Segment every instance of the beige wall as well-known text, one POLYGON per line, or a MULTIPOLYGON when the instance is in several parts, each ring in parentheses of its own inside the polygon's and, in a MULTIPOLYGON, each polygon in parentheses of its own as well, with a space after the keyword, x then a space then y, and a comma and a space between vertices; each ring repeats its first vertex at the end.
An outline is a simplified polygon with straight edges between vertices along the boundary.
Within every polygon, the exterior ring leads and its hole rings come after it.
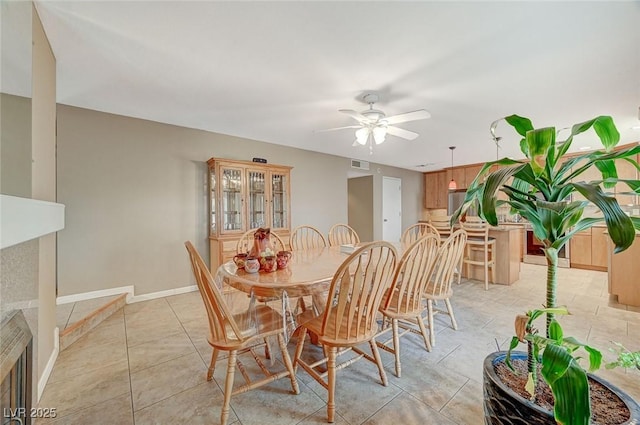
MULTIPOLYGON (((33 53, 32 120, 32 198, 55 202, 56 196, 56 62, 38 15, 34 8, 33 19, 33 53)), ((56 344, 54 330, 56 326, 56 233, 39 238, 39 256, 38 279, 39 300, 38 323, 39 334, 38 343, 38 376, 42 376, 56 344)))
MULTIPOLYGON (((67 295, 134 284, 137 295, 188 286, 192 280, 183 242, 191 239, 204 257, 208 257, 207 223, 206 160, 212 157, 249 160, 253 157, 264 157, 271 163, 291 166, 292 227, 310 223, 326 234, 333 223, 348 221, 347 178, 350 168, 350 159, 202 131, 67 106, 58 105, 58 202, 66 204, 66 227, 58 235, 58 259, 59 295, 67 295)), ((423 174, 372 164, 375 185, 381 185, 381 176, 386 174, 403 178, 402 188, 416 193, 403 193, 404 223, 415 223, 421 212, 423 174)))
POLYGON ((348 181, 348 223, 358 234, 362 242, 373 241, 374 230, 373 213, 374 199, 373 176, 363 176, 365 177, 350 178, 348 181))
POLYGON ((0 150, 0 189, 1 193, 14 196, 31 197, 31 160, 32 156, 31 135, 31 120, 32 102, 30 98, 1 93, 0 97, 1 109, 0 128, 2 139, 0 150))

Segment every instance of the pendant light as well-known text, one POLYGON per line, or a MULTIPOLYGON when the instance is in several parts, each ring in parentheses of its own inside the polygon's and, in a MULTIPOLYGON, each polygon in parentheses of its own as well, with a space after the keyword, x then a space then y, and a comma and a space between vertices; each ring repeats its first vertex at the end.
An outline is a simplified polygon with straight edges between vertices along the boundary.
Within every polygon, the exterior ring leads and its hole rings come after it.
POLYGON ((449 183, 448 188, 450 191, 458 189, 457 188, 457 184, 455 180, 453 178, 453 152, 456 147, 454 146, 450 146, 449 148, 451 151, 451 166, 452 178, 450 182, 449 183))

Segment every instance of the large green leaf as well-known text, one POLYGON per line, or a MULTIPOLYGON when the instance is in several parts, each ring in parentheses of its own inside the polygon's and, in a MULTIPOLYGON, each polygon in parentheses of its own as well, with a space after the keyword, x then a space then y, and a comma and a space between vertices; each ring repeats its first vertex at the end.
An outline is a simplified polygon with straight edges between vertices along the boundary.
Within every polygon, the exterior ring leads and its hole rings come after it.
POLYGON ((588 183, 571 183, 575 188, 579 192, 602 211, 607 227, 609 235, 615 245, 614 253, 623 251, 629 247, 635 241, 635 231, 633 223, 620 207, 616 199, 605 195, 599 187, 588 183))
POLYGON ((531 130, 526 134, 526 140, 532 169, 536 177, 540 177, 545 169, 546 161, 550 149, 553 149, 555 145, 555 128, 551 127, 531 130))
POLYGON ((505 118, 505 121, 513 127, 517 132, 519 134, 523 137, 525 137, 528 131, 533 130, 533 126, 531 120, 525 117, 519 116, 514 114, 505 118))
POLYGON ((555 345, 548 345, 543 352, 542 367, 541 373, 551 388, 554 396, 554 413, 557 423, 565 425, 588 425, 590 417, 590 411, 589 388, 586 373, 575 361, 571 355, 562 347, 555 345))

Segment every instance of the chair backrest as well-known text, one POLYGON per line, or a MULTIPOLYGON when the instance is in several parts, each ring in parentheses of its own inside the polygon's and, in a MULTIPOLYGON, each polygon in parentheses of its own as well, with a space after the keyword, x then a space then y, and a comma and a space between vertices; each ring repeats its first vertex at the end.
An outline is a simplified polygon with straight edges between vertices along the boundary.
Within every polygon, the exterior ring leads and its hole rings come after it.
POLYGON ((335 273, 331 282, 323 317, 320 341, 330 341, 337 345, 342 344, 356 344, 360 342, 369 340, 378 330, 376 316, 383 297, 392 280, 396 262, 396 250, 390 243, 382 241, 375 241, 360 247, 347 257, 335 273))
POLYGON ((433 227, 437 229, 441 236, 442 237, 447 237, 451 234, 452 228, 450 222, 450 216, 440 215, 435 215, 430 218, 429 222, 433 227))
MULTIPOLYGON (((236 253, 246 253, 250 251, 254 244, 254 235, 258 228, 249 230, 243 234, 237 242, 236 253)), ((276 233, 270 232, 270 242, 275 253, 286 250, 285 244, 282 240, 276 233)))
POLYGON ((292 250, 304 250, 316 248, 323 248, 327 246, 327 241, 321 232, 313 226, 303 225, 294 229, 290 237, 290 246, 292 250))
POLYGON ((435 227, 430 224, 426 223, 418 223, 408 227, 403 233, 401 238, 401 242, 404 243, 409 244, 414 242, 428 234, 433 234, 440 238, 440 233, 435 227))
POLYGON ((438 234, 429 233, 415 241, 407 248, 399 261, 394 274, 392 283, 385 302, 381 309, 383 310, 391 309, 397 312, 415 312, 423 310, 422 297, 423 293, 435 266, 440 245, 440 238, 438 234))
POLYGON ((245 338, 242 331, 234 319, 233 315, 224 300, 224 296, 216 285, 212 276, 203 260, 191 242, 187 241, 185 245, 189 255, 192 268, 198 288, 203 300, 207 313, 212 342, 220 341, 227 344, 232 343, 241 343, 245 338))
POLYGON ((487 242, 488 238, 489 225, 485 222, 471 219, 466 221, 460 223, 462 229, 466 231, 468 239, 480 240, 481 239, 487 242))
POLYGON ((431 277, 430 283, 427 287, 429 294, 439 296, 447 294, 450 290, 456 269, 460 264, 464 251, 467 238, 467 234, 462 228, 452 233, 441 245, 438 251, 436 262, 431 277))
POLYGON ((356 244, 360 242, 360 239, 358 235, 355 230, 346 224, 334 224, 329 231, 329 245, 332 246, 347 244, 356 244))

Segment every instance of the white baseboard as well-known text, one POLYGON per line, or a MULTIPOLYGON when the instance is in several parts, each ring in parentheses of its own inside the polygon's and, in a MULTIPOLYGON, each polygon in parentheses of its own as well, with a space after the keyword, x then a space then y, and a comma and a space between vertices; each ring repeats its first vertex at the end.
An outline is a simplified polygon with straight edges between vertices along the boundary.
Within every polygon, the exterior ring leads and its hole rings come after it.
POLYGON ((56 303, 58 305, 81 301, 126 293, 127 294, 126 303, 128 304, 180 294, 197 291, 198 289, 197 285, 193 285, 145 294, 134 295, 134 286, 125 286, 116 288, 112 288, 58 297, 56 303))
POLYGON ((134 303, 154 299, 191 292, 197 291, 198 289, 197 285, 190 286, 182 287, 168 290, 134 296, 127 300, 127 303, 134 303))
POLYGON ((46 385, 51 374, 59 353, 59 328, 55 326, 54 331, 54 348, 51 354, 43 372, 38 381, 37 396, 37 401, 39 402, 46 385))
POLYGON ((115 295, 119 295, 123 293, 127 293, 127 303, 129 303, 130 298, 133 297, 134 290, 134 286, 122 286, 124 287, 111 288, 76 294, 57 297, 56 304, 58 305, 70 303, 92 299, 115 295))

